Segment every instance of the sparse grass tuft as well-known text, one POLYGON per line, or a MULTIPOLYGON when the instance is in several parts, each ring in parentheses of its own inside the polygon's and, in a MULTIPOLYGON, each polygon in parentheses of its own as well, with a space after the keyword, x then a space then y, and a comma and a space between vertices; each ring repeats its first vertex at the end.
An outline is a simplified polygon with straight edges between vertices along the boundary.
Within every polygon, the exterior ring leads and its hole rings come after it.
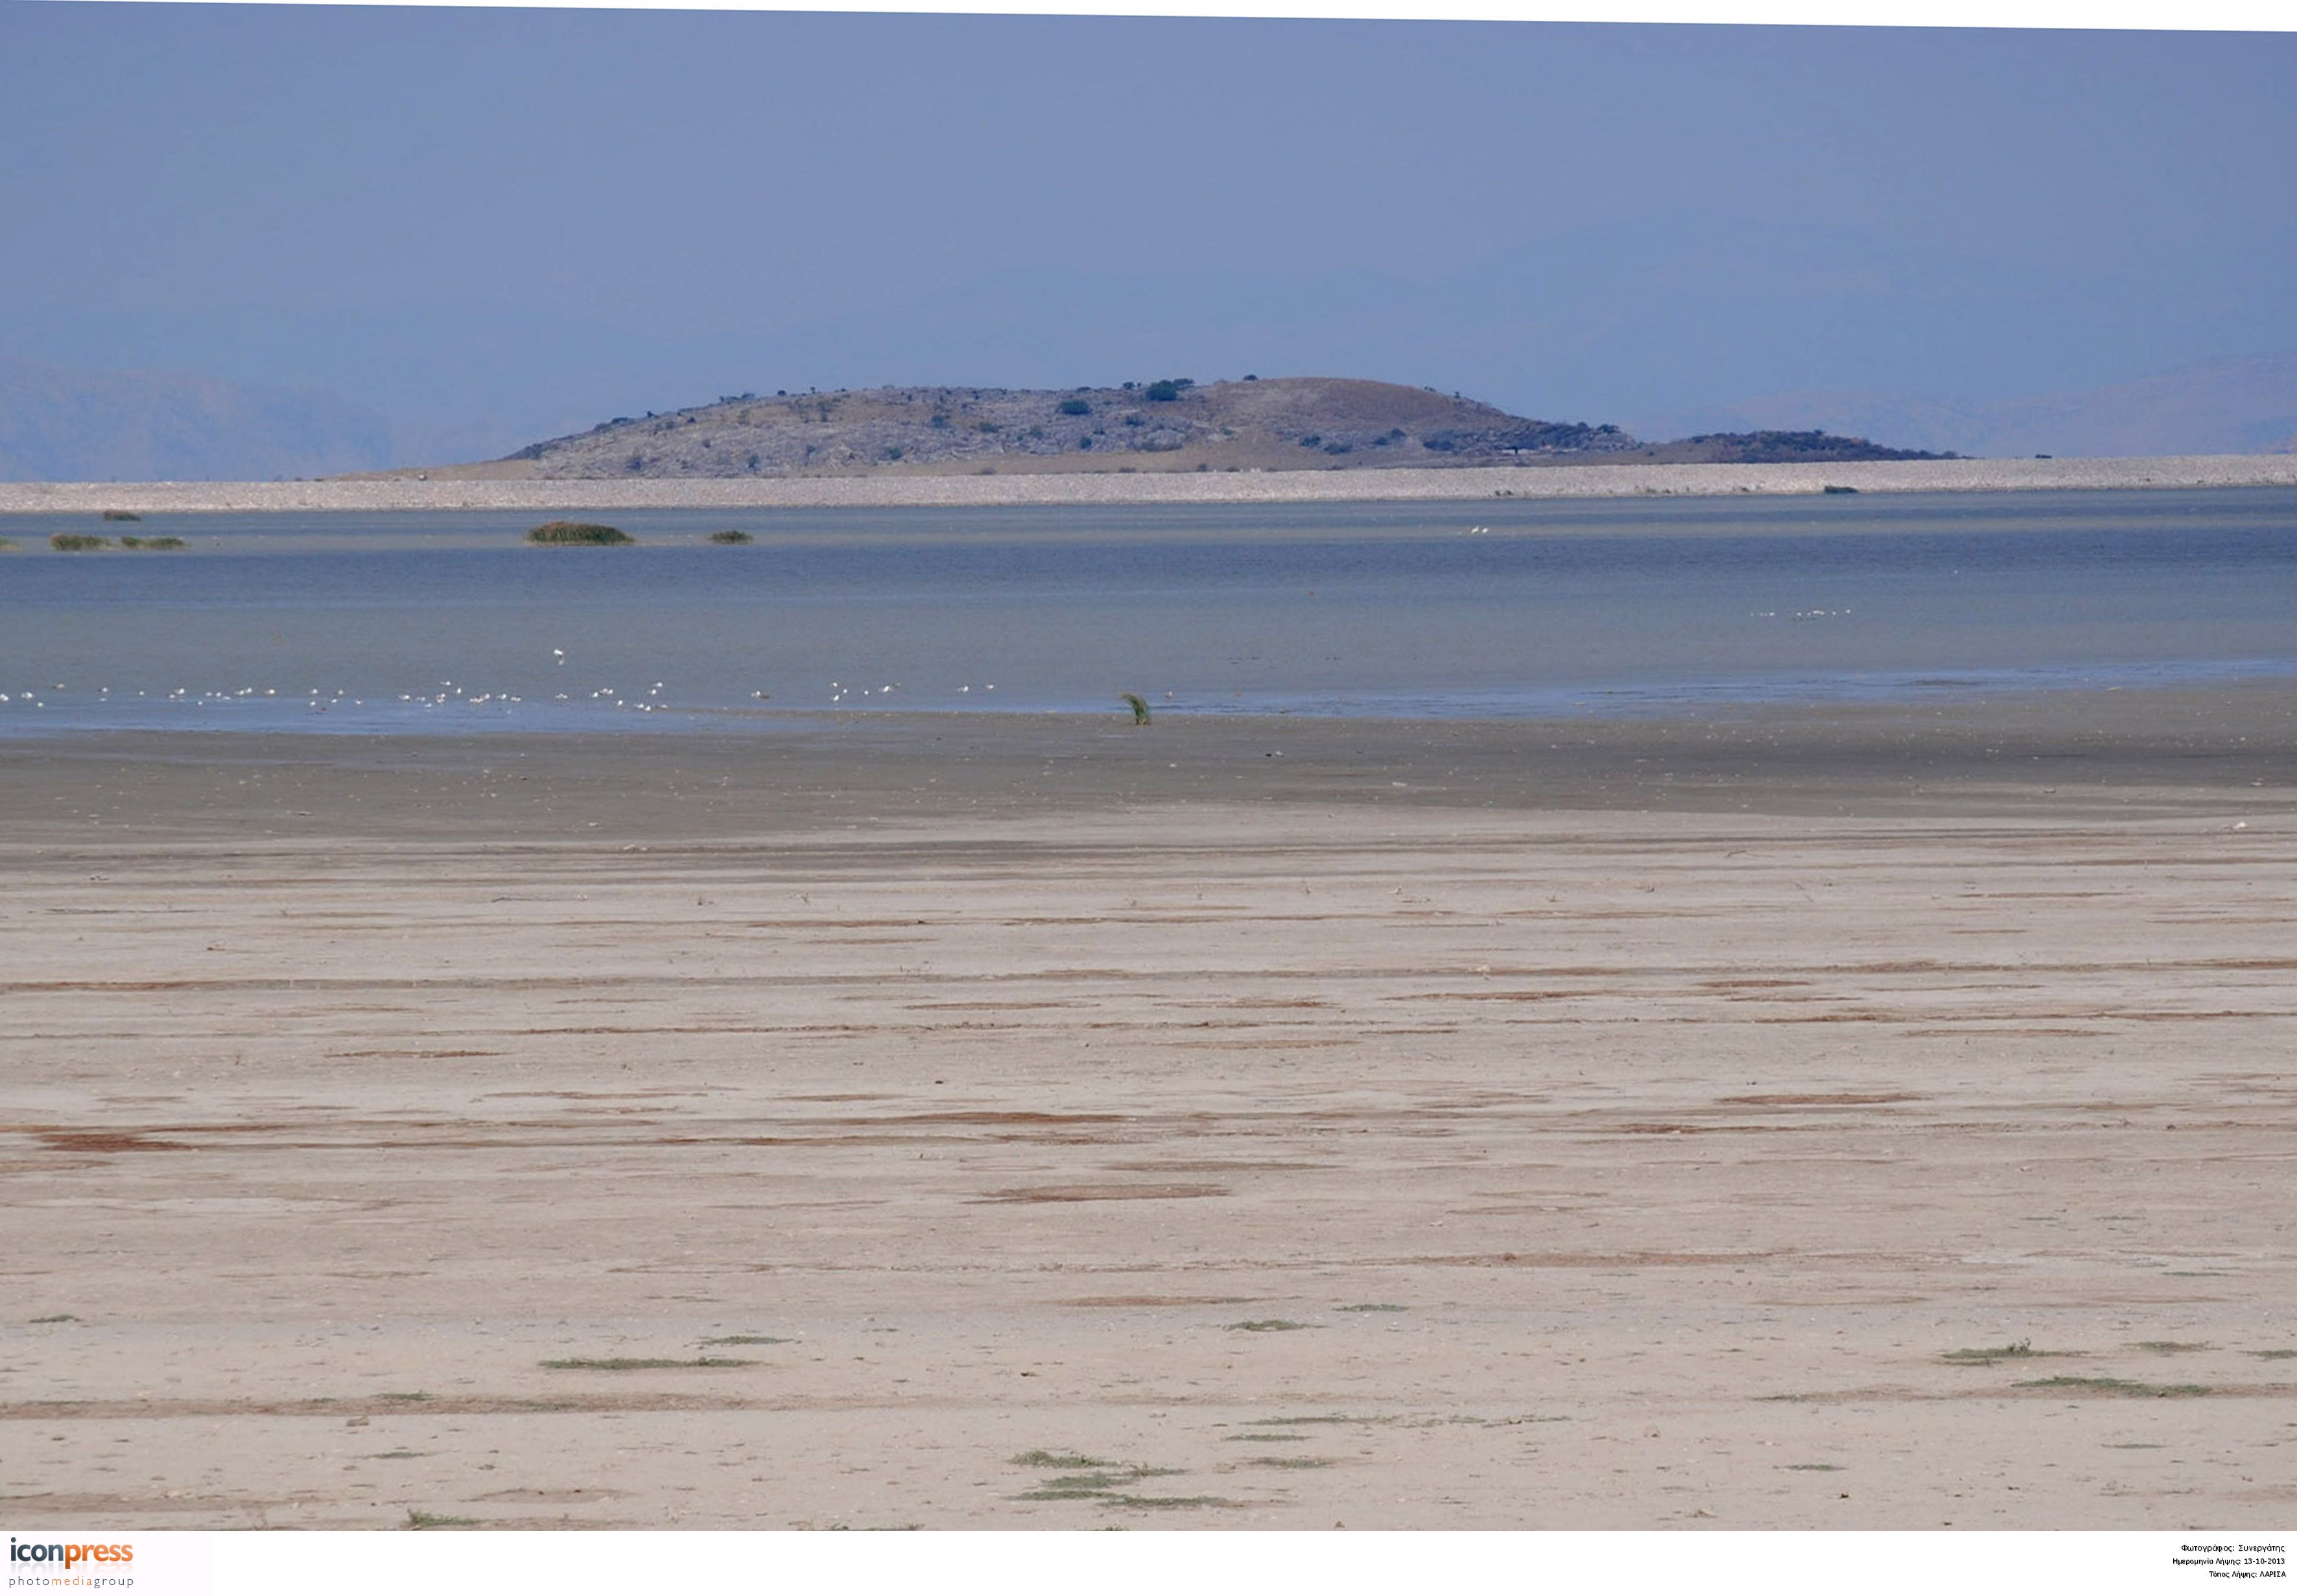
POLYGON ((1239 1320, 1223 1327, 1231 1331, 1264 1332, 1291 1331, 1313 1328, 1306 1323, 1280 1319, 1239 1320))
POLYGON ((101 519, 108 522, 136 522, 142 520, 141 515, 136 513, 116 510, 102 511, 101 519))
POLYGON ((2046 1378, 2015 1382, 2020 1387, 2084 1392, 2104 1394, 2152 1397, 2197 1396, 2207 1394, 2209 1387, 2194 1384, 2161 1385, 2106 1377, 2082 1377, 2059 1376, 2046 1378))
POLYGON ((549 1370, 621 1372, 637 1370, 744 1367, 753 1365, 753 1360, 717 1357, 687 1359, 612 1357, 608 1358, 572 1358, 543 1361, 539 1366, 549 1370))
POLYGON ((1215 1495, 1165 1496, 1142 1496, 1128 1494, 1117 1494, 1106 1498, 1112 1505, 1154 1510, 1180 1509, 1203 1507, 1231 1507, 1239 1505, 1231 1500, 1215 1495))
POLYGON ((479 1522, 474 1518, 432 1513, 420 1510, 409 1509, 405 1526, 408 1530, 473 1526, 479 1522))
POLYGON ((1039 1449, 1021 1453, 1010 1460, 1016 1466, 1047 1470, 1075 1470, 1079 1472, 1056 1473, 1015 1499, 1024 1501, 1095 1501, 1111 1504, 1140 1506, 1194 1505, 1214 1499, 1141 1498, 1130 1495, 1122 1489, 1145 1479, 1178 1474, 1181 1470, 1142 1465, 1120 1465, 1074 1452, 1058 1452, 1039 1449))
POLYGON ((184 549, 188 546, 184 539, 173 536, 161 536, 147 538, 123 535, 119 541, 123 548, 148 551, 173 551, 184 549))
POLYGON ((1266 1418, 1251 1421, 1255 1427, 1264 1429, 1282 1429, 1311 1425, 1356 1424, 1373 1424, 1393 1422, 1383 1418, 1346 1415, 1326 1415, 1322 1416, 1292 1416, 1266 1418))
POLYGON ((17 547, 13 540, 6 538, 0 538, 0 551, 6 551, 12 550, 17 547))
POLYGON ((2251 1351, 2246 1354, 2261 1360, 2275 1361, 2297 1358, 2297 1348, 2276 1348, 2251 1351))
POLYGON ((1400 1312, 1408 1311, 1404 1305, 1387 1303, 1363 1303, 1340 1305, 1336 1311, 1344 1312, 1361 1313, 1378 1313, 1400 1312))
POLYGON ((83 552, 104 549, 112 547, 110 539, 100 536, 81 533, 58 532, 51 535, 48 540, 52 549, 58 552, 83 552))
POLYGON ((1304 1435, 1255 1431, 1223 1437, 1223 1441, 1235 1442, 1272 1443, 1305 1441, 1308 1438, 1304 1435))
POLYGON ((701 1345, 769 1345, 787 1344, 791 1338, 765 1335, 739 1334, 704 1338, 701 1342, 701 1345))
POLYGON ((1135 693, 1126 692, 1119 694, 1120 698, 1130 707, 1135 726, 1144 726, 1151 724, 1151 714, 1149 707, 1144 697, 1135 693))
POLYGON ((753 537, 747 532, 736 529, 729 529, 711 533, 707 539, 710 544, 726 546, 746 545, 755 542, 753 537))
POLYGON ((1958 1349, 1941 1354, 1942 1361, 1951 1364, 1985 1367, 2006 1360, 2060 1356, 2063 1354, 2035 1350, 2028 1339, 2001 1346, 1958 1349))
POLYGON ((636 541, 619 529, 609 525, 564 521, 553 521, 533 527, 525 536, 530 544, 555 546, 585 545, 591 546, 629 545, 636 541))
POLYGON ((386 1392, 379 1394, 379 1400, 390 1403, 420 1403, 432 1400, 432 1394, 419 1390, 411 1392, 386 1392))
POLYGON ((2148 1340, 2134 1343, 2135 1349, 2160 1354, 2171 1354, 2210 1350, 2209 1344, 2160 1340, 2148 1340))
POLYGON ((1317 1457, 1296 1456, 1266 1456, 1243 1460, 1247 1466, 1289 1469, 1315 1469, 1331 1467, 1334 1460, 1317 1457))
POLYGON ((1042 1482, 1041 1489, 1055 1491, 1105 1493, 1143 1478, 1172 1476, 1182 1471, 1174 1468, 1133 1466, 1113 1471, 1103 1470, 1050 1477, 1042 1482))
POLYGON ((35 1325, 50 1324, 78 1321, 78 1316, 68 1312, 33 1318, 29 1322, 35 1325))
POLYGON ((372 1458, 378 1460, 400 1460, 416 1459, 431 1455, 431 1453, 404 1449, 395 1449, 380 1453, 368 1455, 372 1458))
POLYGON ((1840 1466, 1829 1463, 1798 1463, 1782 1465, 1783 1468, 1791 1471, 1821 1472, 1838 1472, 1842 1470, 1840 1466))

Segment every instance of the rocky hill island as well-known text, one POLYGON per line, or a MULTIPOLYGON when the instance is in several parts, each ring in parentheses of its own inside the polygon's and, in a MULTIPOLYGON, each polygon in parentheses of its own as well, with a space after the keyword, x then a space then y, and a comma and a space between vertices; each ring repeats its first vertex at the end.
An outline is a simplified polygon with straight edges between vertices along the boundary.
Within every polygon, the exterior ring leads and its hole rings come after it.
POLYGON ((1614 425, 1531 420, 1455 394, 1361 379, 1248 377, 1202 384, 1179 377, 1068 390, 926 387, 735 395, 676 412, 611 419, 584 432, 535 443, 498 462, 428 470, 427 476, 502 480, 605 480, 1104 472, 1140 473, 1585 464, 1815 462, 1945 458, 1813 432, 1715 434, 1661 444, 1646 444, 1614 425))

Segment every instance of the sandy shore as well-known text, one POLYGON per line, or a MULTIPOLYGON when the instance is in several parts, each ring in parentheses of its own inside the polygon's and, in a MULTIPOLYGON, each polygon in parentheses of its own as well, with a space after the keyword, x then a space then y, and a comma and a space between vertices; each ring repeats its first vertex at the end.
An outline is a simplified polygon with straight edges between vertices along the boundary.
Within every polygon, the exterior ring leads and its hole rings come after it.
POLYGON ((745 738, 67 737, 0 745, 0 1028, 8 1314, 0 1330, 0 1497, 20 1520, 130 1526, 405 1525, 415 1513, 509 1526, 2181 1527, 2285 1521, 2297 1351, 2291 1225, 2297 715, 2282 694, 2256 690, 1753 717, 1712 725, 998 719, 791 720, 745 738))
POLYGON ((869 507, 1356 501, 1820 493, 1830 484, 1871 492, 2008 491, 2297 485, 2297 456, 2199 456, 2142 458, 1860 462, 1829 465, 1667 465, 1181 473, 1127 473, 612 481, 348 480, 257 483, 0 483, 0 514, 94 514, 108 509, 139 513, 491 509, 545 511, 677 508, 869 507))

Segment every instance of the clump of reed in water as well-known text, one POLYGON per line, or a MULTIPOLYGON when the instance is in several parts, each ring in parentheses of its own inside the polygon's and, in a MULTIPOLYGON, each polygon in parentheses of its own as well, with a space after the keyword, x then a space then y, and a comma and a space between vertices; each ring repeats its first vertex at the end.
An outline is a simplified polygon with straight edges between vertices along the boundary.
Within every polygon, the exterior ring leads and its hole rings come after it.
POLYGON ((551 546, 585 545, 589 546, 629 545, 636 541, 619 529, 609 525, 566 521, 554 521, 533 527, 525 536, 530 544, 551 546))

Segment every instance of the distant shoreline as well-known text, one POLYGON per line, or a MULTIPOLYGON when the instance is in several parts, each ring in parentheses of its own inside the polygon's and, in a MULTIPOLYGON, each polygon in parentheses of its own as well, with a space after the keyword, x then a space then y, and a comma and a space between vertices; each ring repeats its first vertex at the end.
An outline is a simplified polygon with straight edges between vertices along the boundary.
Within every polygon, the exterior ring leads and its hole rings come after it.
POLYGON ((0 514, 95 514, 109 509, 142 514, 365 511, 884 508, 982 506, 1225 504, 1820 494, 1831 486, 1868 493, 2050 491, 2297 486, 2297 455, 2003 460, 1863 461, 1826 464, 1575 465, 1167 473, 1106 472, 1040 474, 505 481, 389 478, 268 482, 0 483, 0 514))

